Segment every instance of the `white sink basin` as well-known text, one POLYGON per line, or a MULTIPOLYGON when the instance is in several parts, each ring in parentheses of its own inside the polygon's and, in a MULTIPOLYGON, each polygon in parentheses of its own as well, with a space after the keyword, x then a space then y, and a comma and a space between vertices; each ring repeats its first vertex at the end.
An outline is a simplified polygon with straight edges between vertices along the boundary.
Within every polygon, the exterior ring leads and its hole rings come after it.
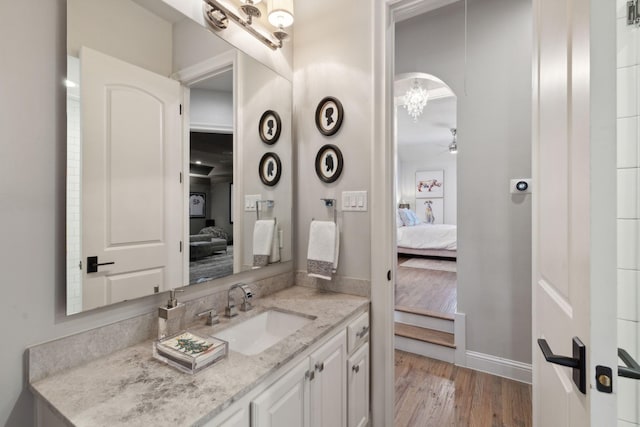
POLYGON ((275 310, 268 310, 258 315, 243 321, 220 332, 214 336, 228 342, 231 350, 247 355, 255 355, 260 353, 298 330, 313 320, 312 318, 301 315, 275 310))

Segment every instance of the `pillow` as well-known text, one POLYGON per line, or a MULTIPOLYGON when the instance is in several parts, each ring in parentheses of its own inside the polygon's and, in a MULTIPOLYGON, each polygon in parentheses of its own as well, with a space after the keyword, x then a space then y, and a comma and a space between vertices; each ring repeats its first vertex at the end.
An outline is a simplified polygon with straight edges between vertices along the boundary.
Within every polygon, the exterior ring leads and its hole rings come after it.
POLYGON ((415 213, 409 209, 399 209, 398 211, 404 226, 414 226, 420 223, 420 221, 417 217, 415 213))
POLYGON ((404 223, 400 215, 400 214, 399 210, 396 210, 396 227, 400 227, 404 226, 404 223))
POLYGON ((408 214, 411 220, 411 226, 414 226, 420 224, 421 221, 418 218, 415 212, 409 209, 408 212, 408 214))

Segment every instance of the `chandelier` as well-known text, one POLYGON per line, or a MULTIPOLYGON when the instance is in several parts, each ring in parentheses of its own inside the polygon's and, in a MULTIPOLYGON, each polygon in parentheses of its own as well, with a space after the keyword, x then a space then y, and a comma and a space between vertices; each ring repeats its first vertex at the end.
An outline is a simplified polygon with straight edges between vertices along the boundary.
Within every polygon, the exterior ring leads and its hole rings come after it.
POLYGON ((406 93, 403 98, 404 102, 404 107, 407 111, 410 116, 413 117, 414 122, 417 122, 417 118, 422 114, 423 110, 427 103, 429 95, 427 91, 422 87, 416 78, 413 85, 406 93))

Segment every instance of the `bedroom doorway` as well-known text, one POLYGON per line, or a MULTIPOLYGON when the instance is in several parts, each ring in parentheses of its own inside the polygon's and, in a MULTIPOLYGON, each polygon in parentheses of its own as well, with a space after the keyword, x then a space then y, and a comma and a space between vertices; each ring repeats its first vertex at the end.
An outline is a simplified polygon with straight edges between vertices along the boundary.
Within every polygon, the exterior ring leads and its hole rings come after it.
POLYGON ((455 360, 454 321, 457 308, 457 152, 458 148, 457 121, 457 97, 451 88, 437 76, 420 71, 396 75, 394 85, 397 131, 396 137, 397 259, 395 290, 395 348, 450 362, 455 360))

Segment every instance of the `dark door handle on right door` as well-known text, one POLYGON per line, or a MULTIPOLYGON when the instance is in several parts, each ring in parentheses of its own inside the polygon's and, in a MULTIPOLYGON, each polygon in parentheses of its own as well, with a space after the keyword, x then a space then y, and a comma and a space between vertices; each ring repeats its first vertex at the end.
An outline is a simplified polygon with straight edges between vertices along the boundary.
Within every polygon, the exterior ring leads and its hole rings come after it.
POLYGON ((623 362, 625 366, 618 366, 618 376, 622 377, 640 380, 640 366, 627 351, 621 348, 618 348, 618 356, 623 362))

